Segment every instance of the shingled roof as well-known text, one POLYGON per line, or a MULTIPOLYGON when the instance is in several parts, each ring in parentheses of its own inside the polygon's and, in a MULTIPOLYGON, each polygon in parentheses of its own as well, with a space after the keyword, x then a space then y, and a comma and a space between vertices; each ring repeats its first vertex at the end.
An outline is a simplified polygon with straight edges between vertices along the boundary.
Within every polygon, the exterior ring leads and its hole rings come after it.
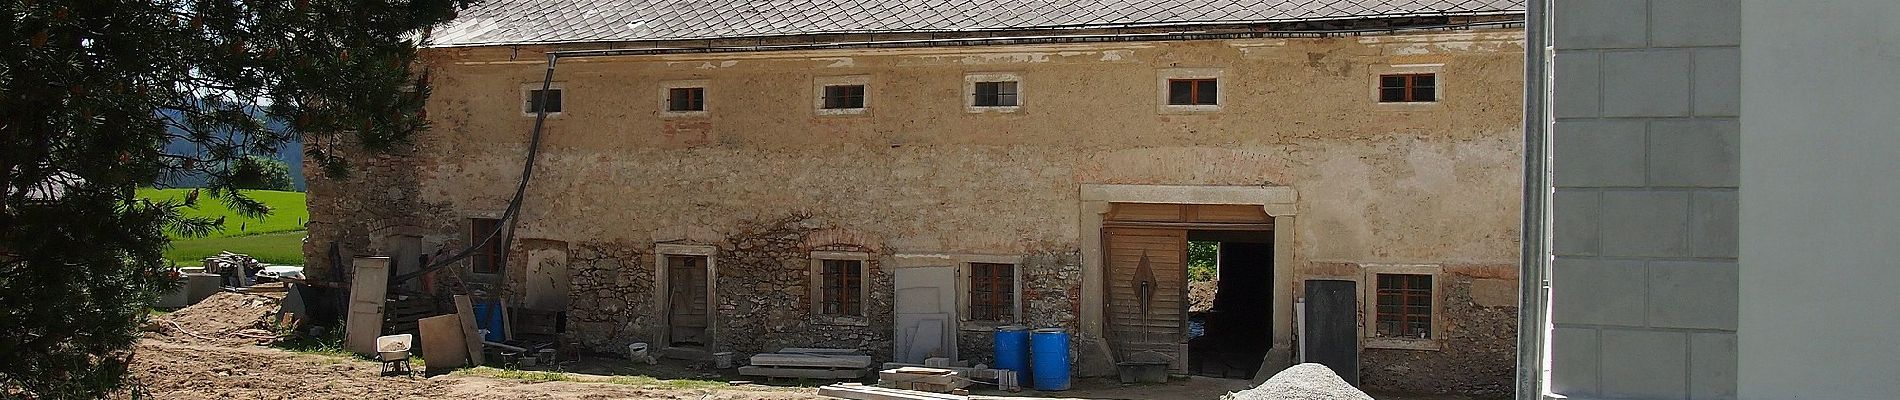
POLYGON ((850 33, 943 32, 1286 22, 1341 19, 1521 13, 1526 0, 895 0, 486 0, 461 13, 455 21, 434 31, 431 46, 444 47, 488 45, 650 41, 850 33))

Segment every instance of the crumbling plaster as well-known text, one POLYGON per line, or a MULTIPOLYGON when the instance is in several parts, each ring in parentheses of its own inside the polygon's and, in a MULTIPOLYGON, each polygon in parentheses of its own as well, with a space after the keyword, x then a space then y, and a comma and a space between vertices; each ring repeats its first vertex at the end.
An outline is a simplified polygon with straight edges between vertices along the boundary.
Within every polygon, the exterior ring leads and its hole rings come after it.
MULTIPOLYGON (((1293 265, 1302 280, 1313 262, 1475 264, 1481 275, 1513 270, 1517 251, 1522 34, 1512 29, 1473 32, 1329 38, 1265 39, 662 55, 563 59, 554 78, 565 90, 564 112, 546 122, 541 158, 525 201, 517 237, 568 242, 595 265, 635 265, 631 258, 650 257, 651 243, 685 239, 719 246, 721 264, 760 223, 796 216, 801 232, 847 232, 854 249, 884 260, 897 253, 1020 254, 1049 267, 1024 273, 1078 274, 1083 243, 1081 184, 1271 186, 1296 190, 1293 265), (1217 113, 1167 114, 1157 112, 1157 71, 1178 68, 1218 69, 1223 103, 1217 113), (1377 104, 1367 90, 1382 67, 1436 63, 1451 86, 1434 105, 1377 104), (1011 113, 969 113, 962 107, 966 73, 1009 73, 1023 78, 1023 106, 1011 113), (814 114, 815 79, 831 76, 867 76, 868 112, 859 116, 814 114), (673 81, 706 81, 706 115, 662 117, 657 87, 673 81)), ((543 47, 427 49, 434 93, 427 110, 435 128, 415 139, 419 149, 405 159, 416 223, 429 244, 457 245, 467 226, 463 218, 498 215, 512 194, 534 118, 521 115, 520 85, 541 81, 543 47)), ((335 211, 313 208, 312 224, 366 224, 327 196, 360 196, 345 185, 313 186, 312 204, 329 203, 335 211)), ((1067 319, 1037 321, 1074 327, 1084 308, 1076 280, 1040 279, 1055 288, 1037 288, 1066 304, 1067 319)), ((888 312, 858 338, 833 342, 888 350, 888 312)), ((738 323, 725 337, 787 332, 796 327, 758 320, 738 323)), ((312 234, 308 254, 367 230, 344 227, 312 234)), ((810 244, 780 244, 785 266, 803 275, 810 244)), ((735 304, 739 289, 721 285, 721 313, 744 307, 759 316, 784 313, 735 304)), ((653 307, 577 296, 574 304, 613 304, 613 316, 653 307)), ((603 276, 595 287, 576 281, 574 289, 643 287, 603 276)), ((600 318, 586 323, 634 333, 628 322, 600 318)), ((888 291, 874 291, 866 306, 888 308, 888 291)), ((877 271, 871 284, 889 286, 889 274, 877 271)), ((574 274, 602 274, 596 269, 570 267, 574 274)), ((651 277, 650 265, 632 270, 651 277)))

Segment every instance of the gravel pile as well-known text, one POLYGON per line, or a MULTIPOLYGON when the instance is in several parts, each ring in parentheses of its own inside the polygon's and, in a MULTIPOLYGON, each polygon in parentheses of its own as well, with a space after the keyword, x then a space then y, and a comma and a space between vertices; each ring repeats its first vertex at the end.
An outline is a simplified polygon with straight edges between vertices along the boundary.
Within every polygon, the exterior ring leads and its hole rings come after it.
POLYGON ((1273 376, 1255 388, 1232 393, 1222 396, 1222 400, 1374 400, 1369 395, 1349 385, 1330 369, 1322 365, 1314 363, 1304 363, 1289 368, 1273 376))

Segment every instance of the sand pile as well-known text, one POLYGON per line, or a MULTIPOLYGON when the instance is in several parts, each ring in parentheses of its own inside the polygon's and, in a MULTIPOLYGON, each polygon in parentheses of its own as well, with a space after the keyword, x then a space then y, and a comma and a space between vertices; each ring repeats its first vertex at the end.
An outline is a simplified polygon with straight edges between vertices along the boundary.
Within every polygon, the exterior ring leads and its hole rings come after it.
POLYGON ((167 340, 182 342, 232 344, 255 343, 258 339, 272 337, 267 318, 279 310, 283 293, 242 294, 229 292, 219 292, 196 304, 157 318, 147 327, 167 340))
POLYGON ((1222 400, 1374 400, 1369 395, 1349 385, 1328 367, 1314 363, 1304 363, 1289 368, 1275 375, 1255 388, 1232 393, 1222 396, 1222 400))

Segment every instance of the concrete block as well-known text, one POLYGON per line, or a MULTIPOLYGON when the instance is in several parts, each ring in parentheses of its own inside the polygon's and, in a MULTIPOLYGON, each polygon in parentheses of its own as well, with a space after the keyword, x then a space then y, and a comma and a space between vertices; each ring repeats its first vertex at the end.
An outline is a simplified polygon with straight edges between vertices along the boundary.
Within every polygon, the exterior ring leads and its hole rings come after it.
POLYGON ((1663 120, 1651 122, 1649 130, 1648 173, 1650 185, 1674 187, 1736 187, 1739 183, 1739 148, 1740 134, 1738 121, 1731 119, 1717 119, 1713 120, 1693 119, 1689 120, 1663 120))
POLYGON ((1553 76, 1555 81, 1553 89, 1552 109, 1555 118, 1585 118, 1598 116, 1601 102, 1598 51, 1560 51, 1553 58, 1554 67, 1553 76))
POLYGON ((1602 204, 1601 254, 1605 256, 1634 257, 1683 257, 1689 255, 1687 243, 1689 192, 1637 191, 1612 191, 1603 193, 1602 204))
POLYGON ((1643 326, 1644 318, 1646 268, 1642 261, 1619 260, 1571 259, 1558 257, 1553 264, 1551 282, 1552 324, 1571 324, 1643 326))
POLYGON ((1685 333, 1606 329, 1601 332, 1601 397, 1612 398, 1665 399, 1680 399, 1686 396, 1687 339, 1685 333))
POLYGON ((1648 287, 1647 320, 1650 327, 1667 328, 1735 330, 1738 317, 1739 266, 1733 262, 1695 261, 1651 261, 1648 270, 1648 287))
POLYGON ((1564 0, 1553 2, 1553 44, 1558 50, 1577 49, 1631 48, 1645 46, 1647 42, 1647 31, 1646 0, 1564 0))
POLYGON ((1598 330, 1594 328, 1580 328, 1556 327, 1551 330, 1549 341, 1550 351, 1550 390, 1554 393, 1566 395, 1574 398, 1596 396, 1599 391, 1599 359, 1600 347, 1598 339, 1598 330))
POLYGON ((1553 180, 1557 187, 1625 187, 1645 185, 1644 161, 1646 125, 1643 121, 1621 120, 1558 121, 1553 127, 1553 180))
POLYGON ((1601 213, 1600 200, 1600 193, 1588 190, 1566 189, 1558 189, 1554 194, 1551 212, 1553 217, 1552 226, 1553 231, 1552 244, 1554 254, 1561 256, 1570 255, 1588 256, 1597 254, 1600 247, 1599 221, 1601 213))
POLYGON ((1687 116, 1691 110, 1690 96, 1692 55, 1690 51, 1682 49, 1658 49, 1654 50, 1604 52, 1601 57, 1602 112, 1605 116, 1628 117, 1654 117, 1687 116))
POLYGON ((1692 195, 1690 231, 1690 246, 1692 255, 1696 257, 1719 258, 1734 258, 1738 256, 1739 219, 1738 198, 1737 191, 1699 191, 1692 195))
POLYGON ((1740 30, 1740 0, 1651 0, 1650 11, 1650 45, 1660 47, 1718 46, 1734 46, 1739 44, 1740 30))
POLYGON ((1737 396, 1738 345, 1735 334, 1729 333, 1698 333, 1689 335, 1689 399, 1694 400, 1734 400, 1737 396))
POLYGON ((1693 80, 1694 114, 1700 116, 1738 116, 1740 103, 1740 71, 1739 48, 1734 47, 1693 49, 1694 76, 1693 80))

